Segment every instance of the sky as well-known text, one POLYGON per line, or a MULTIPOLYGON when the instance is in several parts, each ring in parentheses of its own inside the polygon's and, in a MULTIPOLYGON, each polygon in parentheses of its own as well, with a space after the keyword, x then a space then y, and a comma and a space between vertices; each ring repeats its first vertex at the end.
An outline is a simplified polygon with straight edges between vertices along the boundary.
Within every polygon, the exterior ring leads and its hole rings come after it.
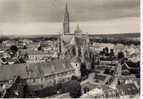
POLYGON ((70 28, 70 29, 72 33, 76 27, 78 23, 80 27, 83 32, 102 34, 115 33, 139 32, 139 11, 140 13, 139 6, 139 0, 0 0, 0 35, 19 35, 44 34, 62 32, 62 25, 64 14, 65 7, 65 3, 67 2, 70 15, 70 23, 71 21, 70 28))

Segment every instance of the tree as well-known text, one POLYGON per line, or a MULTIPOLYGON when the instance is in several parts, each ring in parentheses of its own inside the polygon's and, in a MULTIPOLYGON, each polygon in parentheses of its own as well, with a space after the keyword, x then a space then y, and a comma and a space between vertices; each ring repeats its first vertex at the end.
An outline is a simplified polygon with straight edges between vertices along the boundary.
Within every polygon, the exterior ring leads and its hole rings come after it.
POLYGON ((13 97, 17 98, 21 98, 24 97, 24 93, 23 89, 25 85, 26 84, 24 79, 23 79, 19 76, 17 76, 14 82, 11 86, 10 88, 6 89, 6 92, 4 98, 15 98, 13 97))
POLYGON ((106 52, 104 47, 103 50, 103 54, 107 53, 106 52))
POLYGON ((120 59, 124 58, 124 54, 121 50, 119 53, 118 51, 118 59, 120 59))
POLYGON ((39 51, 42 50, 42 46, 39 46, 38 49, 39 51))
POLYGON ((18 50, 18 47, 16 45, 12 45, 11 47, 10 45, 9 52, 10 56, 13 57, 15 56, 18 50))
POLYGON ((105 47, 105 55, 108 56, 109 55, 109 51, 108 47, 105 47))
POLYGON ((84 78, 86 76, 88 76, 88 71, 87 71, 85 63, 81 63, 80 67, 81 77, 84 78))
POLYGON ((23 49, 27 49, 27 46, 25 45, 24 44, 23 49))
POLYGON ((114 56, 114 50, 112 49, 110 49, 110 56, 114 56))
POLYGON ((72 76, 70 83, 69 81, 69 85, 68 92, 69 92, 71 97, 74 98, 79 98, 81 95, 81 87, 80 83, 76 77, 72 76))
POLYGON ((10 50, 14 53, 16 53, 18 51, 18 47, 16 45, 12 45, 10 48, 10 50))

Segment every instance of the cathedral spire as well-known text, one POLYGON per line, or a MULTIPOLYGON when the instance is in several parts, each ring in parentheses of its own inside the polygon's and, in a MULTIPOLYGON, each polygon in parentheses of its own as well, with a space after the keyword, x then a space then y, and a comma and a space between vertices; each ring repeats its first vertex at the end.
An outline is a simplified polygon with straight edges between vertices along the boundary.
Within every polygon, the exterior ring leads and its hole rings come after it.
POLYGON ((74 32, 75 34, 82 33, 81 28, 80 30, 79 24, 78 24, 74 32))
POLYGON ((69 27, 69 15, 68 6, 66 2, 65 9, 64 17, 63 28, 63 32, 65 33, 69 33, 70 32, 69 27))

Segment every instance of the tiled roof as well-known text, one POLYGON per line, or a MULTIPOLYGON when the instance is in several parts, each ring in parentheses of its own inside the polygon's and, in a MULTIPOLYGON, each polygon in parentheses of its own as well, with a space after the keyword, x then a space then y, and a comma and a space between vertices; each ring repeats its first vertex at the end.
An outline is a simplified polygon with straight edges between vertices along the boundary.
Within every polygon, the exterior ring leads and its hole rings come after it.
POLYGON ((12 79, 16 76, 21 76, 21 78, 35 78, 43 76, 52 75, 50 74, 58 73, 70 70, 74 69, 73 68, 70 63, 70 61, 66 60, 56 60, 52 61, 48 63, 44 62, 42 63, 38 63, 24 64, 20 64, 4 65, 0 66, 0 81, 12 79))
POLYGON ((23 78, 27 77, 27 74, 25 70, 26 65, 24 64, 13 64, 11 65, 4 65, 0 66, 0 81, 12 79, 16 76, 19 75, 23 78))

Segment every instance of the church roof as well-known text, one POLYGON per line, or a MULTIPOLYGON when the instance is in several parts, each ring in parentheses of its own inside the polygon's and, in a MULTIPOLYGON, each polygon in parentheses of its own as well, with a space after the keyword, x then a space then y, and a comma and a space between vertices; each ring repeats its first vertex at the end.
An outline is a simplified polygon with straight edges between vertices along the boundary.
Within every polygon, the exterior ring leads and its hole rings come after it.
POLYGON ((73 68, 70 63, 70 60, 64 59, 65 60, 60 59, 59 61, 58 59, 47 63, 46 62, 40 63, 23 64, 19 64, 5 65, 0 66, 0 81, 8 80, 12 79, 16 76, 20 76, 22 78, 34 78, 46 76, 54 74, 63 72, 68 71, 73 69, 73 68))
POLYGON ((85 45, 86 41, 86 39, 84 38, 81 37, 83 36, 70 35, 64 35, 62 38, 64 46, 66 47, 67 46, 80 46, 85 45))

